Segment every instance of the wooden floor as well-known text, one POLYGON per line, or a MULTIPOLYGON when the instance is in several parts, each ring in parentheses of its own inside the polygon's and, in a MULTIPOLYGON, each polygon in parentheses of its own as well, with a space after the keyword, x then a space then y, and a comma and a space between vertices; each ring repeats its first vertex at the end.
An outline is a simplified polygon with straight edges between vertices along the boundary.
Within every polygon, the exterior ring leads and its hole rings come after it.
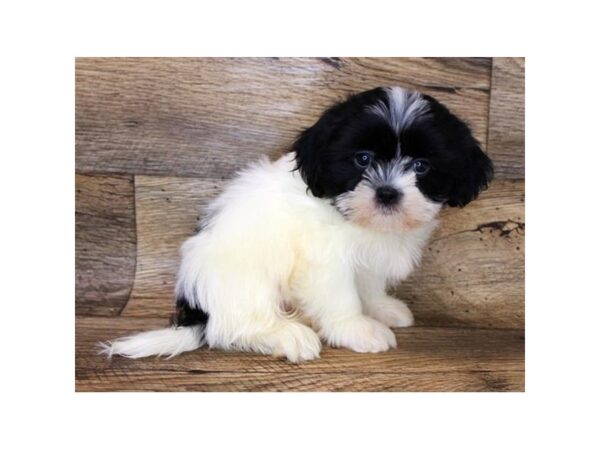
POLYGON ((520 330, 479 329, 419 327, 397 330, 398 349, 378 354, 359 354, 346 350, 326 347, 318 360, 297 365, 268 356, 203 349, 170 359, 150 358, 131 360, 117 357, 107 360, 97 355, 99 341, 146 329, 158 328, 166 325, 165 319, 152 319, 77 317, 76 387, 78 391, 138 390, 170 391, 524 391, 524 333, 520 330))
POLYGON ((76 391, 524 391, 524 224, 524 59, 518 58, 245 58, 241 59, 79 58, 76 63, 76 391), (415 312, 416 327, 396 331, 398 348, 387 353, 363 355, 340 349, 324 348, 319 360, 297 365, 266 356, 203 349, 171 359, 107 360, 97 354, 97 343, 134 332, 167 326, 172 309, 173 284, 179 260, 178 247, 193 233, 206 205, 241 166, 263 154, 273 158, 287 149, 297 133, 314 122, 324 107, 350 93, 381 85, 400 85, 414 88, 440 99, 468 123, 495 163, 496 177, 489 190, 465 208, 443 210, 441 224, 426 251, 421 267, 394 292, 415 312))

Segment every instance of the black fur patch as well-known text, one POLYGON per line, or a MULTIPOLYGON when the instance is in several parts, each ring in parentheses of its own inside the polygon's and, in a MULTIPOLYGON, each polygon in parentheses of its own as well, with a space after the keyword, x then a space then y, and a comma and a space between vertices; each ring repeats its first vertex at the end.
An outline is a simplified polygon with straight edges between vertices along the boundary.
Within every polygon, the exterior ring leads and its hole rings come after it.
POLYGON ((434 200, 444 202, 450 207, 463 206, 476 199, 480 191, 485 190, 493 177, 493 165, 490 159, 482 150, 480 145, 472 135, 471 131, 467 124, 449 111, 446 107, 430 96, 424 95, 424 99, 428 102, 429 114, 425 116, 423 120, 418 120, 403 132, 402 137, 404 154, 415 157, 425 157, 430 160, 432 169, 426 176, 419 179, 418 187, 425 195, 434 200))
POLYGON ((353 158, 354 152, 362 150, 373 150, 383 157, 390 159, 394 156, 397 143, 395 134, 385 122, 367 111, 367 107, 379 101, 387 103, 387 95, 381 87, 372 90, 353 95, 329 108, 313 126, 302 132, 294 144, 292 150, 296 152, 297 166, 311 192, 317 197, 331 198, 344 192, 352 190, 362 179, 362 170, 356 168, 353 158))
POLYGON ((191 326, 201 324, 203 325, 207 323, 209 315, 200 309, 192 308, 186 298, 182 296, 179 296, 176 301, 176 310, 171 319, 171 324, 177 326, 191 326))

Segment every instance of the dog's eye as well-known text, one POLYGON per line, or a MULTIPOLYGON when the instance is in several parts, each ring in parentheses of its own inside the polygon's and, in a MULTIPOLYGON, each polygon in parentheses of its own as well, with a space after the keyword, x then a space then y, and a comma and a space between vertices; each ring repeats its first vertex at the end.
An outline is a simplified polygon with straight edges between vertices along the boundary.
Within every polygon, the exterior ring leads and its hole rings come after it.
POLYGON ((430 170, 431 166, 428 160, 424 159, 417 159, 412 162, 412 167, 417 176, 421 176, 426 174, 430 170))
POLYGON ((355 163, 358 168, 362 169, 366 169, 371 164, 373 155, 371 152, 365 151, 360 151, 356 153, 355 152, 354 159, 355 163))

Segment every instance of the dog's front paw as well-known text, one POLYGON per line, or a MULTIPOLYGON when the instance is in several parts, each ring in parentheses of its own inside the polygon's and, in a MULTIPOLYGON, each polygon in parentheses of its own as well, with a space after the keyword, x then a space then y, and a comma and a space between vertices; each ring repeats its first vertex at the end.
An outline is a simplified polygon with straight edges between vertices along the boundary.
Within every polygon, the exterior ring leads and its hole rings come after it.
POLYGON ((382 352, 397 346, 395 336, 391 330, 381 323, 371 318, 364 316, 357 316, 325 326, 321 330, 321 336, 328 344, 334 347, 344 347, 360 353, 373 352, 382 352))
POLYGON ((369 301, 365 306, 367 314, 382 323, 390 327, 408 327, 414 325, 414 318, 412 313, 405 303, 394 298, 386 296, 378 299, 369 301))

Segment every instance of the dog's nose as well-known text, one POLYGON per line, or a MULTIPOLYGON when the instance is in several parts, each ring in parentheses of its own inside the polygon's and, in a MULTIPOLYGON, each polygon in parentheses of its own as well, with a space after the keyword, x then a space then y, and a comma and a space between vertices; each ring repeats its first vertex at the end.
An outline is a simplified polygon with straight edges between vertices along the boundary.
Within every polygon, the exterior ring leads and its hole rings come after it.
POLYGON ((376 195, 377 201, 381 204, 386 206, 390 206, 397 203, 402 197, 402 193, 396 189, 392 187, 388 186, 384 186, 376 189, 376 195))

